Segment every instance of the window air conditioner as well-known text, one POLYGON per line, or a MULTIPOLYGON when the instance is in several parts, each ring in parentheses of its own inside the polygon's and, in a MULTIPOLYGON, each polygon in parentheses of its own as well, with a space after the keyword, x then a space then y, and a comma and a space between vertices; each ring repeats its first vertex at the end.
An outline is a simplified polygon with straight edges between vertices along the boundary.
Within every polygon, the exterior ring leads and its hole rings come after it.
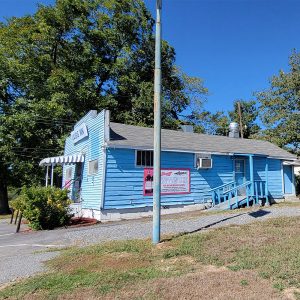
POLYGON ((197 161, 197 169, 208 169, 212 168, 212 159, 210 158, 198 158, 197 161))

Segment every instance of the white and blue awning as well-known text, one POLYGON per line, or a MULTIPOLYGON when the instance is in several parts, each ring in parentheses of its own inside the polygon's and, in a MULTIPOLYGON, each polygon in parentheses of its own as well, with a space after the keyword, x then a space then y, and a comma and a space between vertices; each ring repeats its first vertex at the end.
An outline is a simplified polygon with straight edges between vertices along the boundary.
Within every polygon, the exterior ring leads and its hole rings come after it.
POLYGON ((74 155, 61 156, 44 158, 44 159, 40 161, 39 166, 47 166, 60 164, 70 164, 84 162, 84 155, 82 154, 72 154, 74 155))

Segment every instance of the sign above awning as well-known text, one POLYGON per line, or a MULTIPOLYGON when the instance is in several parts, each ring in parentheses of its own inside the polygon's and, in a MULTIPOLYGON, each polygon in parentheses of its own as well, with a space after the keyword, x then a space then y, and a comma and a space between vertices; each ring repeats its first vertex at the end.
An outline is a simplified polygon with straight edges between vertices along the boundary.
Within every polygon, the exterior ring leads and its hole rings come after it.
POLYGON ((46 166, 60 164, 70 164, 75 163, 84 162, 84 155, 82 154, 72 154, 74 155, 62 156, 52 157, 44 158, 44 159, 40 161, 39 166, 46 166))

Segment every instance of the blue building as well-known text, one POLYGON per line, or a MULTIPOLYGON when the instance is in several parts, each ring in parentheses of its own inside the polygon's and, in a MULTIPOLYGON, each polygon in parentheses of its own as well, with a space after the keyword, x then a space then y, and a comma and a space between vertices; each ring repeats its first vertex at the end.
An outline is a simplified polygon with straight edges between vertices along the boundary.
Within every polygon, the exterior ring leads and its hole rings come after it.
MULTIPOLYGON (((220 206, 224 208, 232 208, 259 203, 267 204, 274 200, 295 196, 294 172, 292 168, 300 163, 295 156, 271 143, 265 141, 199 134, 191 132, 168 130, 162 130, 162 208, 163 213, 173 212, 179 209, 192 209, 206 205, 220 206)), ((75 212, 79 215, 96 218, 103 221, 113 219, 132 218, 151 214, 152 206, 152 185, 153 177, 152 173, 153 157, 153 129, 110 122, 110 113, 106 109, 99 113, 91 111, 74 125, 74 129, 66 141, 65 145, 64 156, 54 157, 43 159, 40 164, 51 168, 53 173, 53 167, 57 164, 63 164, 63 180, 62 187, 70 190, 70 196, 74 202, 72 206, 75 212)), ((48 183, 48 170, 46 182, 48 183)))

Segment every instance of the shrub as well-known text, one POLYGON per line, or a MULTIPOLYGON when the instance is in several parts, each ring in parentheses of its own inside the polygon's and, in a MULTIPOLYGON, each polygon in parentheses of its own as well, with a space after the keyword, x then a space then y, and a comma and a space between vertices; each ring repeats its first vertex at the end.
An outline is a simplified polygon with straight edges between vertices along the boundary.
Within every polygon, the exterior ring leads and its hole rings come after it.
POLYGON ((23 210, 23 215, 28 221, 31 228, 36 230, 47 229, 51 229, 68 224, 71 217, 69 205, 72 204, 68 197, 68 191, 57 188, 51 187, 38 187, 23 188, 21 193, 19 197, 11 202, 11 206, 15 209, 23 210))

